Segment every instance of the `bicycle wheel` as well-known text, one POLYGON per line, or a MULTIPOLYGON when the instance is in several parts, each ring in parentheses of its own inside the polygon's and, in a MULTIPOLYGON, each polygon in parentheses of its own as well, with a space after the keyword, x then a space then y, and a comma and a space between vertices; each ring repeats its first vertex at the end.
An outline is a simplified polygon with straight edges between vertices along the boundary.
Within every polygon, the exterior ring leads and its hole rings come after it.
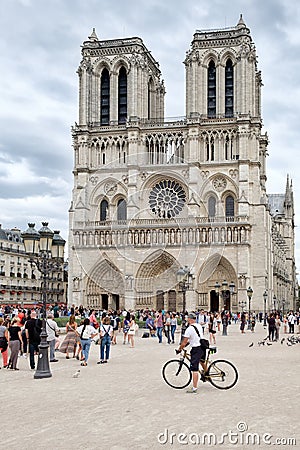
POLYGON ((238 372, 235 366, 231 362, 224 360, 217 360, 212 362, 209 367, 207 372, 208 374, 208 381, 215 387, 219 389, 229 389, 233 387, 237 383, 238 377, 238 372))
POLYGON ((182 389, 189 385, 192 379, 192 375, 189 366, 184 362, 177 359, 168 361, 163 367, 162 372, 163 378, 167 384, 173 388, 178 389, 182 389))

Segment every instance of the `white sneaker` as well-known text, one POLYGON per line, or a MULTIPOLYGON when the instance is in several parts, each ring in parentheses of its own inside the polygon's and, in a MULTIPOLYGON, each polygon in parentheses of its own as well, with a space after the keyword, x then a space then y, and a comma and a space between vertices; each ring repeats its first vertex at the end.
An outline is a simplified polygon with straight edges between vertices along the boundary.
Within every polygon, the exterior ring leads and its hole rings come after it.
POLYGON ((193 389, 192 387, 190 388, 185 392, 188 393, 197 394, 197 392, 198 394, 197 389, 193 389))

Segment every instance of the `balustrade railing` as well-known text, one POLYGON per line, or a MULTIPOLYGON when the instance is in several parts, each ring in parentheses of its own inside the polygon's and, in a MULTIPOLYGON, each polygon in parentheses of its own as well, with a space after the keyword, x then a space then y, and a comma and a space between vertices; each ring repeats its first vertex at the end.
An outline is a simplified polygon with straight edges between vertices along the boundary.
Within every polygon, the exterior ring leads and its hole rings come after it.
POLYGON ((114 225, 95 226, 94 222, 88 223, 73 231, 73 238, 75 246, 91 246, 103 248, 131 246, 131 247, 168 246, 209 245, 244 244, 249 242, 249 238, 250 228, 249 224, 240 222, 230 223, 223 220, 223 222, 206 222, 205 224, 194 222, 188 224, 185 222, 168 221, 160 219, 153 219, 154 222, 141 223, 133 225, 130 221, 125 221, 127 226, 114 225))
POLYGON ((121 228, 125 227, 129 228, 133 228, 142 226, 147 227, 175 227, 180 227, 183 225, 193 225, 200 224, 209 226, 233 223, 248 223, 248 216, 217 216, 213 217, 182 217, 166 219, 162 218, 133 219, 125 220, 116 220, 94 221, 75 222, 75 229, 85 228, 87 229, 106 228, 110 229, 115 228, 121 228))

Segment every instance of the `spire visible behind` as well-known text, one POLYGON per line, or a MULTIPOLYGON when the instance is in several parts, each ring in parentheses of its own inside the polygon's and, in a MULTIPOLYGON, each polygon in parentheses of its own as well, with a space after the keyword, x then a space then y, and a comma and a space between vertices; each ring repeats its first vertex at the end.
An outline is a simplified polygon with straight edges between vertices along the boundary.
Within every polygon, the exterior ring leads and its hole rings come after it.
POLYGON ((242 28, 246 27, 245 23, 243 19, 242 14, 240 14, 240 18, 238 24, 237 23, 237 28, 242 28))
POLYGON ((94 29, 93 27, 91 35, 88 37, 89 40, 94 41, 98 41, 98 39, 97 35, 95 31, 95 27, 94 29))

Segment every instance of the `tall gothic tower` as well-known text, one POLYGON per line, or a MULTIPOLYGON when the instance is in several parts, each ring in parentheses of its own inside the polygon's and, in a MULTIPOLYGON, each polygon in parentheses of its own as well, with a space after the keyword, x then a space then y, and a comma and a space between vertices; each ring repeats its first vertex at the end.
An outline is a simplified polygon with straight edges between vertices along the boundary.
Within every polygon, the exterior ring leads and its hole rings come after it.
POLYGON ((70 214, 69 259, 70 263, 69 302, 100 308, 161 308, 173 310, 203 308, 207 310, 240 310, 241 302, 248 302, 249 286, 253 291, 251 310, 262 310, 263 293, 267 291, 269 308, 273 299, 272 236, 272 220, 266 192, 266 160, 268 137, 262 134, 261 99, 261 75, 257 68, 256 50, 248 28, 241 17, 237 25, 229 29, 196 31, 184 62, 186 70, 186 117, 175 121, 164 118, 164 86, 158 64, 139 37, 100 41, 94 30, 82 47, 82 60, 79 67, 79 121, 72 129, 74 152, 74 187, 70 214), (178 283, 178 274, 185 274, 185 284, 178 283))

